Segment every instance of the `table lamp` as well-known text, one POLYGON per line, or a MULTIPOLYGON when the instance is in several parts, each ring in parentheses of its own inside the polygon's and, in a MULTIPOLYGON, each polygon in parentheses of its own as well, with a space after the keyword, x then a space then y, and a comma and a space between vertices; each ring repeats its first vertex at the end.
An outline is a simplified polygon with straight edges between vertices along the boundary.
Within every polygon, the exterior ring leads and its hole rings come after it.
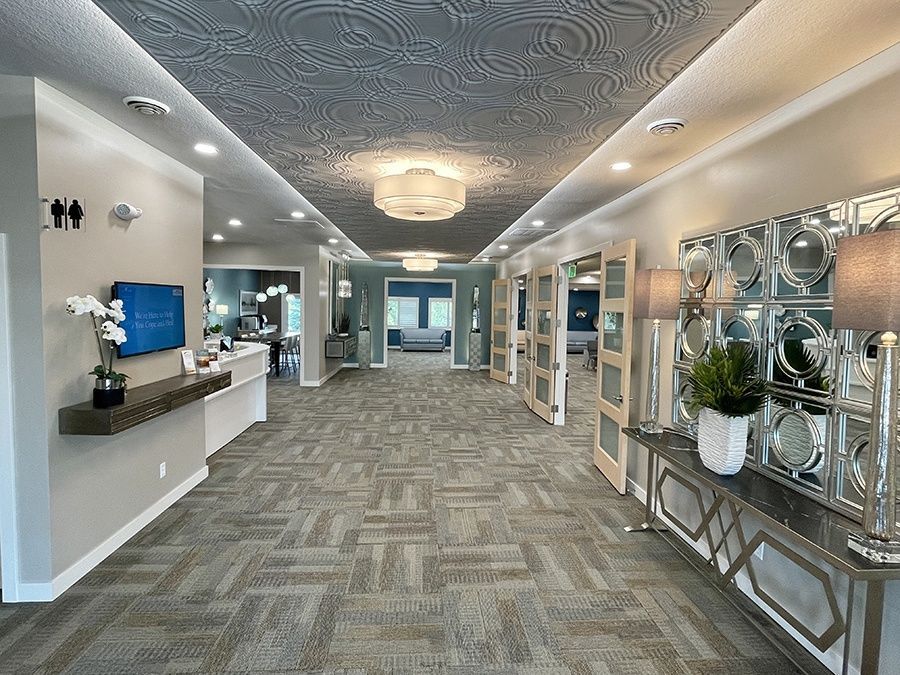
POLYGON ((677 319, 679 315, 681 288, 681 272, 677 269, 657 269, 638 270, 635 277, 634 302, 634 318, 653 320, 650 348, 651 358, 646 408, 646 419, 640 422, 640 430, 646 433, 659 434, 664 430, 659 423, 660 332, 660 320, 668 320, 677 319))
POLYGON ((898 396, 900 357, 896 331, 900 328, 900 230, 888 230, 838 239, 834 288, 833 328, 882 332, 877 351, 871 425, 869 435, 865 498, 863 508, 863 533, 851 532, 848 539, 848 548, 878 563, 900 563, 900 541, 894 540, 896 521, 896 455, 898 448, 898 396))
POLYGON ((223 316, 229 314, 229 306, 226 304, 216 304, 215 307, 215 311, 217 315, 223 316))

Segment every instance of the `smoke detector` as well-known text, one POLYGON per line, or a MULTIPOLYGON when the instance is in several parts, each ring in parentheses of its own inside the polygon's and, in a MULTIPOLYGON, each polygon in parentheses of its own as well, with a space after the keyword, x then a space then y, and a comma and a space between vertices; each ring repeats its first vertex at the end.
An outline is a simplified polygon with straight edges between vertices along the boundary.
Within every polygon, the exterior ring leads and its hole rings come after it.
POLYGON ((658 136, 668 136, 676 133, 682 130, 688 124, 686 120, 679 118, 667 118, 653 122, 647 126, 647 131, 652 134, 658 136))
POLYGON ((164 103, 146 97, 134 96, 123 97, 123 103, 131 109, 148 116, 161 116, 170 113, 170 107, 164 103))

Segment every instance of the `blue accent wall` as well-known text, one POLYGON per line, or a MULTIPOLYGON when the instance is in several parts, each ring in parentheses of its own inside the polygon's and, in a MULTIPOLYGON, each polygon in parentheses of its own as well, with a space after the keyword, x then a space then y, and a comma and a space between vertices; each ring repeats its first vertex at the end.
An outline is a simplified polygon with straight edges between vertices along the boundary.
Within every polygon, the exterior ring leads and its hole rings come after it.
POLYGON ((599 291, 595 290, 582 290, 576 291, 569 289, 567 330, 588 331, 593 331, 594 329, 592 321, 594 316, 598 314, 599 310, 599 291), (586 309, 588 313, 587 317, 580 320, 575 317, 575 311, 578 307, 582 307, 586 309))
MULTIPOLYGON (((493 264, 461 264, 441 263, 436 271, 427 274, 408 272, 398 263, 367 261, 350 261, 349 272, 353 287, 353 296, 348 303, 348 311, 351 317, 351 326, 359 326, 360 292, 363 282, 368 284, 370 301, 369 316, 372 335, 372 363, 384 363, 386 350, 383 336, 385 324, 384 291, 386 278, 408 278, 412 281, 423 278, 446 279, 456 279, 456 298, 454 317, 452 361, 456 365, 465 366, 468 362, 468 337, 472 322, 472 297, 475 284, 480 287, 481 312, 482 364, 488 364, 490 359, 491 283, 495 277, 496 270, 493 264)), ((349 360, 355 362, 355 356, 349 360)))
MULTIPOLYGON (((429 298, 452 298, 452 284, 418 281, 404 282, 389 282, 388 296, 409 297, 418 297, 419 315, 419 328, 428 328, 428 310, 429 298)), ((388 329, 388 346, 400 347, 400 331, 395 329, 388 329)), ((450 344, 449 331, 446 331, 444 341, 445 348, 450 344)))
MULTIPOLYGON (((218 318, 223 324, 223 328, 226 335, 235 335, 239 325, 240 306, 239 297, 241 290, 252 290, 257 291, 261 288, 260 277, 260 272, 256 270, 203 268, 204 278, 208 277, 212 279, 215 287, 211 296, 214 305, 219 304, 228 305, 229 314, 218 318)), ((216 323, 217 315, 210 315, 210 323, 216 323)))

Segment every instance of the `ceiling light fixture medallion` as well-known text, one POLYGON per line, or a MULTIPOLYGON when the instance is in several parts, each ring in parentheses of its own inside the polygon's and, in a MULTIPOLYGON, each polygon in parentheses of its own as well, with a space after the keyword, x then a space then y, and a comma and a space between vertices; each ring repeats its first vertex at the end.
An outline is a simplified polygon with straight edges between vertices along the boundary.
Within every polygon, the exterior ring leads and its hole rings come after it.
POLYGON ((436 175, 433 170, 424 168, 408 169, 405 174, 387 176, 376 180, 374 187, 374 205, 391 217, 402 220, 419 221, 433 221, 449 219, 464 209, 466 204, 466 188, 464 184, 454 179, 436 175))

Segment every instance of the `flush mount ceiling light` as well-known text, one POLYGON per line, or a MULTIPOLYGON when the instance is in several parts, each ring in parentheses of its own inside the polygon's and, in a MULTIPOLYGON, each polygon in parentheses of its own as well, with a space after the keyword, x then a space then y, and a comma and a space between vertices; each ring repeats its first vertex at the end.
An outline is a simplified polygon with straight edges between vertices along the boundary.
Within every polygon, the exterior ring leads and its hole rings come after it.
POLYGON ((290 213, 291 217, 297 219, 301 219, 305 218, 305 213, 301 211, 294 211, 290 213))
POLYGON ((629 162, 626 161, 614 162, 610 167, 614 171, 626 171, 633 167, 629 162))
POLYGON ((686 127, 687 121, 681 118, 664 118, 650 123, 647 127, 647 131, 652 134, 658 136, 668 136, 677 133, 686 127))
POLYGON ((238 219, 234 218, 229 220, 228 225, 237 227, 242 225, 242 221, 238 219))
POLYGON ((415 221, 433 221, 449 219, 465 208, 466 189, 464 184, 457 180, 436 175, 433 170, 422 168, 408 169, 405 174, 388 176, 376 180, 374 187, 374 205, 384 211, 386 215, 397 219, 415 221))
POLYGON ((214 146, 208 143, 201 143, 203 142, 195 144, 194 148, 196 152, 206 155, 213 156, 218 154, 218 149, 214 146))
POLYGON ((417 255, 416 257, 410 258, 404 258, 402 261, 402 265, 407 271, 422 272, 434 271, 438 265, 438 260, 433 258, 429 258, 422 255, 417 255))
POLYGON ((212 235, 212 240, 218 242, 223 241, 224 239, 223 235, 216 233, 212 235))

